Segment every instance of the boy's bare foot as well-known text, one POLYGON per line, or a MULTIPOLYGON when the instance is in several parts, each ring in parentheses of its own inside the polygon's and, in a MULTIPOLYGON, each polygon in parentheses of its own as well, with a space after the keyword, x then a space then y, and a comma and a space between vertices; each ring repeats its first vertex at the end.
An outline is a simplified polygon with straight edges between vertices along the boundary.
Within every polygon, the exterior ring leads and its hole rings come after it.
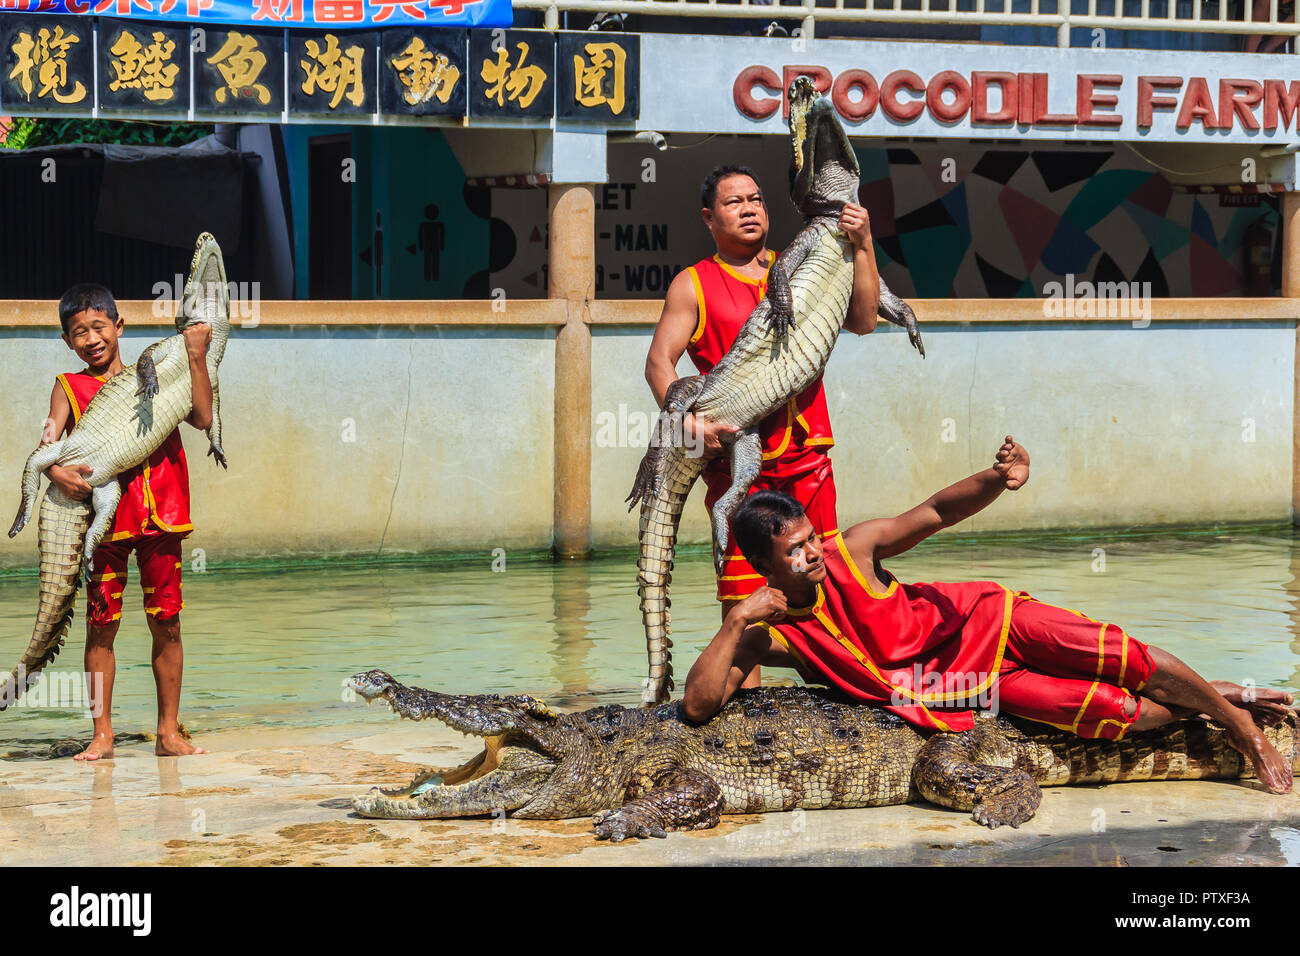
POLYGON ((1244 720, 1238 726, 1226 728, 1230 744, 1252 762, 1258 779, 1271 792, 1281 794, 1291 792, 1293 771, 1289 763, 1264 737, 1257 727, 1250 720, 1244 720))
POLYGON ((181 756, 201 754, 207 753, 206 749, 195 747, 178 732, 174 732, 166 734, 158 734, 156 742, 156 756, 181 756))
POLYGON ((73 756, 74 761, 95 761, 101 759, 113 759, 113 734, 95 734, 90 744, 80 753, 73 756))
POLYGON ((1276 725, 1294 712, 1291 706, 1294 702, 1294 697, 1290 693, 1272 688, 1250 688, 1248 697, 1248 689, 1234 682, 1214 680, 1207 683, 1230 703, 1249 712, 1257 723, 1267 727, 1276 725))

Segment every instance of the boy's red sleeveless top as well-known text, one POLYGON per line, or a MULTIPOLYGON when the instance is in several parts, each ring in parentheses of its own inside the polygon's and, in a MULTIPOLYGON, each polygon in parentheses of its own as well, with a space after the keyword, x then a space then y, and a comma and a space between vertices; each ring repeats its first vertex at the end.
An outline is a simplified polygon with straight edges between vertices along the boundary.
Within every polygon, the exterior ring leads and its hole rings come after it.
MULTIPOLYGON (((121 474, 118 478, 124 492, 106 540, 113 541, 166 532, 188 535, 193 529, 189 513, 188 467, 178 428, 172 432, 144 464, 121 474)), ((60 374, 56 379, 68 398, 73 410, 73 428, 97 391, 107 381, 85 372, 60 374)))
MULTIPOLYGON (((768 281, 746 277, 724 263, 715 255, 688 268, 699 309, 697 325, 687 347, 687 352, 701 374, 711 370, 731 346, 743 325, 765 294, 768 281)), ((826 451, 834 444, 822 380, 820 375, 810 386, 760 423, 759 432, 763 450, 763 474, 778 477, 794 476, 818 467, 826 451)), ((727 458, 713 460, 708 467, 729 472, 727 458)), ((769 272, 776 255, 769 250, 769 272)))
POLYGON ((839 532, 825 538, 824 559, 829 576, 819 584, 817 600, 807 608, 789 608, 785 618, 775 624, 761 623, 771 636, 797 656, 809 672, 822 674, 830 684, 856 699, 878 703, 919 727, 932 730, 968 731, 973 725, 972 704, 990 698, 1006 645, 1014 594, 994 582, 903 584, 892 578, 883 594, 873 590, 849 553, 839 532))

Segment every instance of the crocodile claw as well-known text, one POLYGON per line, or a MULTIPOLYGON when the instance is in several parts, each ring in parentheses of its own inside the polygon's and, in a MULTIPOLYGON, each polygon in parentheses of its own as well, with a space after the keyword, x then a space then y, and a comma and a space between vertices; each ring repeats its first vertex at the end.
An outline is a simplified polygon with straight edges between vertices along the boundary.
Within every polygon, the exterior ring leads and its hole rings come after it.
POLYGON ((641 838, 666 838, 667 833, 662 826, 644 819, 625 808, 616 810, 602 811, 592 816, 596 840, 609 840, 615 843, 619 843, 630 837, 641 838))
POLYGON ((207 454, 213 456, 216 462, 224 469, 228 469, 228 463, 223 450, 211 444, 207 454))
POLYGON ((156 378, 141 383, 135 393, 137 397, 143 397, 150 400, 158 394, 159 388, 156 378))

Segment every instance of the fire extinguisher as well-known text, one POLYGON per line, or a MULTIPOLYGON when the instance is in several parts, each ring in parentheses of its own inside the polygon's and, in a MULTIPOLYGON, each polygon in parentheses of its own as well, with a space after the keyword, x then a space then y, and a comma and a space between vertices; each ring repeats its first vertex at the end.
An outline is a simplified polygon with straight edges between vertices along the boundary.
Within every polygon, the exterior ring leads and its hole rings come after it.
POLYGON ((1272 294, 1272 282, 1273 232, 1257 220, 1247 228, 1243 235, 1243 247, 1245 255, 1245 293, 1250 296, 1265 297, 1272 294))

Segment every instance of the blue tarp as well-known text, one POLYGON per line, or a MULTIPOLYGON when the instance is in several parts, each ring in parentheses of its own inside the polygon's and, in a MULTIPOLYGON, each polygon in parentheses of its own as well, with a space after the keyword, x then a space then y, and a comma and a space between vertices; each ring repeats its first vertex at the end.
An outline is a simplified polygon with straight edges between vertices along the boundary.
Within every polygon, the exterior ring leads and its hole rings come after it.
POLYGON ((11 0, 2 7, 5 13, 39 13, 117 17, 205 25, 237 25, 273 28, 352 29, 399 26, 452 27, 511 27, 513 14, 510 0, 11 0))

